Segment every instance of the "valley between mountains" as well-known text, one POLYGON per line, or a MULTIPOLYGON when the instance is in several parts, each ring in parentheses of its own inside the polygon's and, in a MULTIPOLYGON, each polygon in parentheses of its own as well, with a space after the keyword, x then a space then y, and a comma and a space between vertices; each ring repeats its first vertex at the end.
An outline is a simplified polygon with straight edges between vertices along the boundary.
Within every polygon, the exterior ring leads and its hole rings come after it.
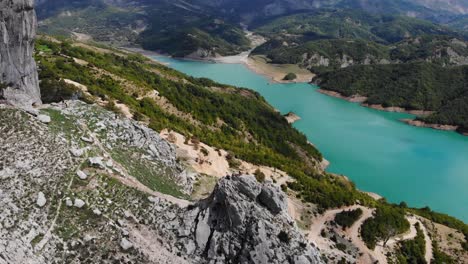
POLYGON ((389 5, 383 0, 367 6, 367 1, 250 1, 116 1, 34 1, 13 0, 0 2, 0 35, 4 36, 0 44, 0 256, 0 264, 25 263, 378 263, 468 263, 468 225, 463 221, 427 207, 415 208, 403 201, 396 205, 377 194, 361 191, 348 177, 328 172, 329 163, 321 151, 296 125, 308 119, 290 111, 285 114, 274 108, 261 92, 183 73, 142 48, 178 57, 226 63, 243 63, 256 72, 267 76, 262 87, 316 82, 328 94, 384 110, 411 111, 420 115, 407 123, 423 125, 443 124, 465 134, 466 30, 460 24, 468 10, 464 2, 453 0, 448 4, 438 1, 396 1, 389 5), (338 36, 335 26, 341 24, 338 36))

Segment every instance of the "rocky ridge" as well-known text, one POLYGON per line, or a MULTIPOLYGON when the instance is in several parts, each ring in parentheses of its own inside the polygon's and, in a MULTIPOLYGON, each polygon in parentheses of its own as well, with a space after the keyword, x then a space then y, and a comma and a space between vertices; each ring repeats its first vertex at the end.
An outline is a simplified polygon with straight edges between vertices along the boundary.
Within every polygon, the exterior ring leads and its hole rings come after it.
POLYGON ((0 99, 14 105, 29 107, 34 104, 40 104, 41 102, 36 65, 33 58, 34 41, 37 24, 35 12, 33 8, 33 0, 13 0, 11 1, 0 1, 0 8, 0 43, 0 99))
POLYGON ((195 207, 184 213, 179 231, 179 235, 184 243, 186 252, 199 262, 203 262, 203 258, 211 263, 320 263, 320 257, 316 249, 306 242, 287 213, 287 200, 283 192, 276 186, 270 183, 259 184, 253 176, 242 175, 226 177, 220 180, 210 197, 197 203, 195 207))
POLYGON ((5 106, 0 109, 1 133, 0 144, 2 152, 8 154, 0 156, 0 206, 5 209, 0 214, 0 263, 52 263, 56 262, 77 263, 87 262, 112 263, 116 262, 135 263, 321 263, 318 251, 305 240, 286 211, 287 205, 285 195, 271 183, 258 183, 253 176, 233 176, 221 179, 210 198, 192 204, 184 198, 195 175, 186 172, 176 159, 174 146, 159 137, 157 133, 136 122, 119 116, 97 106, 75 101, 51 105, 41 110, 42 115, 51 116, 48 123, 21 110, 5 106), (177 189, 170 189, 163 183, 171 183, 177 189))

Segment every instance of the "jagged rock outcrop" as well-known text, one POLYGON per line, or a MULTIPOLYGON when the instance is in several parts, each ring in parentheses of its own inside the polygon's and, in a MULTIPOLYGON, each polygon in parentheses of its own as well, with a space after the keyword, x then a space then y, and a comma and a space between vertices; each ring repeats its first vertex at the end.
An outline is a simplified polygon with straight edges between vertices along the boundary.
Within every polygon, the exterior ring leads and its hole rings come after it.
POLYGON ((179 189, 189 191, 192 180, 185 177, 182 165, 177 161, 174 147, 145 126, 107 111, 97 106, 75 101, 52 105, 41 113, 51 115, 51 122, 45 123, 19 109, 0 105, 0 134, 5 136, 0 138, 0 233, 0 263, 207 263, 320 263, 318 251, 305 240, 286 211, 287 203, 285 194, 271 183, 260 183, 252 176, 232 176, 220 180, 211 196, 207 199, 191 205, 189 201, 159 193, 154 188, 170 191, 169 187, 179 185, 179 189), (89 159, 99 160, 99 166, 93 166, 89 159), (172 185, 162 185, 165 181, 172 185))
POLYGON ((259 184, 253 176, 242 175, 226 177, 220 180, 211 196, 185 212, 183 221, 179 230, 179 235, 184 243, 186 252, 195 262, 210 263, 320 263, 318 251, 305 241, 296 228, 294 222, 287 214, 287 201, 285 196, 278 187, 270 183, 259 184))
POLYGON ((14 105, 26 107, 41 103, 37 71, 35 62, 33 58, 34 41, 37 24, 35 12, 33 8, 33 0, 2 0, 0 3, 0 100, 14 105))

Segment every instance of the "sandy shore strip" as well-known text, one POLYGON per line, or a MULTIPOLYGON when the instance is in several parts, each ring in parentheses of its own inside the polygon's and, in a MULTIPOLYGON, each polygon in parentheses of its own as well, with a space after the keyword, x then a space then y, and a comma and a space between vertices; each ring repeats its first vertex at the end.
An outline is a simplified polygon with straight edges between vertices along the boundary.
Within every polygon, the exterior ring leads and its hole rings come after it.
POLYGON ((372 192, 362 192, 368 195, 372 198, 377 201, 381 199, 382 199, 384 198, 380 195, 376 193, 372 192))
POLYGON ((426 116, 431 114, 435 112, 433 111, 417 110, 410 110, 400 107, 385 107, 381 105, 377 104, 370 104, 364 103, 367 101, 368 97, 362 96, 358 94, 356 95, 349 96, 345 96, 338 92, 334 91, 326 90, 322 89, 318 89, 317 91, 323 94, 341 99, 345 100, 350 102, 359 103, 362 105, 360 106, 366 107, 377 110, 389 112, 406 113, 418 116, 426 116))
POLYGON ((250 50, 237 55, 212 58, 207 58, 206 60, 218 63, 235 64, 243 64, 256 73, 264 76, 274 83, 307 83, 311 81, 315 75, 307 69, 300 68, 298 65, 292 64, 273 64, 269 63, 267 58, 259 55, 251 56, 251 52, 258 46, 264 43, 264 38, 257 38, 257 40, 252 40, 254 47, 250 50), (294 73, 298 77, 294 80, 290 81, 283 80, 288 73, 294 73))
POLYGON ((418 116, 427 116, 433 113, 434 113, 434 111, 416 110, 409 110, 404 108, 398 107, 383 107, 382 105, 372 104, 362 104, 362 106, 378 110, 383 111, 389 112, 406 113, 418 116))
POLYGON ((153 57, 156 56, 161 56, 170 57, 169 55, 160 53, 158 52, 146 50, 143 49, 138 47, 122 47, 118 48, 124 51, 127 51, 140 54, 150 58, 155 61, 159 63, 164 65, 168 65, 168 63, 162 62, 153 57))
POLYGON ((358 103, 364 103, 367 99, 367 97, 358 95, 354 95, 349 97, 343 95, 337 92, 328 90, 321 89, 317 89, 318 92, 323 94, 341 99, 351 102, 358 103))
POLYGON ((265 76, 270 79, 274 83, 310 83, 315 76, 316 75, 306 69, 301 68, 297 65, 291 64, 274 64, 268 63, 267 59, 262 56, 252 56, 247 58, 245 65, 251 70, 256 73, 265 76), (290 81, 283 80, 288 73, 293 73, 298 77, 294 80, 290 81))
POLYGON ((300 117, 296 114, 293 112, 289 112, 288 114, 284 115, 285 118, 289 124, 292 124, 302 119, 300 118, 302 117, 300 117))
POLYGON ((449 125, 433 124, 427 123, 423 121, 410 119, 401 119, 401 121, 407 124, 418 127, 430 128, 438 130, 449 131, 457 131, 459 127, 457 126, 449 125))

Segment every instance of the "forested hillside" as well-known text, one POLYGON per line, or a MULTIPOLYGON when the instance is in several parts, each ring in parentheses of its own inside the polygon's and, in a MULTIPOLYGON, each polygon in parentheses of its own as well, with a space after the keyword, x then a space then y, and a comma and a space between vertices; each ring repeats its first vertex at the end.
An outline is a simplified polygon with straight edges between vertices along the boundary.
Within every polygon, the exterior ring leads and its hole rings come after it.
POLYGON ((56 1, 46 0, 38 2, 38 15, 40 19, 39 30, 49 34, 61 36, 74 36, 81 40, 91 39, 116 46, 139 45, 147 49, 159 51, 175 56, 212 57, 218 55, 231 55, 250 49, 250 41, 246 37, 241 27, 203 10, 198 7, 183 2, 165 1, 137 1, 133 2, 117 1, 56 1))
POLYGON ((80 96, 87 101, 90 97, 72 85, 64 85, 61 79, 68 79, 86 86, 88 94, 109 102, 108 107, 115 110, 115 102, 127 105, 135 118, 148 122, 150 127, 158 131, 166 128, 174 130, 190 138, 194 137, 211 146, 231 152, 232 165, 236 167, 236 159, 240 159, 256 164, 270 166, 283 170, 298 180, 294 187, 305 201, 317 203, 323 208, 327 208, 352 203, 355 199, 368 200, 343 178, 322 174, 319 163, 322 159, 320 152, 308 142, 305 136, 297 131, 258 94, 250 90, 225 86, 206 79, 196 79, 150 61, 141 56, 123 54, 119 52, 105 53, 98 52, 67 43, 56 43, 42 39, 37 42, 39 52, 38 59, 40 66, 41 90, 49 102, 80 96), (159 100, 146 96, 156 89, 161 97, 166 98, 170 105, 179 110, 175 113, 167 111, 167 105, 161 105, 159 100), (62 86, 69 87, 64 92, 62 86), (187 120, 186 115, 192 116, 187 120), (70 58, 77 58, 78 62, 70 58))
POLYGON ((263 24, 256 29, 256 31, 272 38, 279 34, 283 37, 299 38, 303 41, 322 39, 334 39, 338 38, 359 39, 378 42, 383 44, 394 43, 409 37, 424 35, 448 35, 456 37, 461 35, 459 33, 445 26, 437 24, 424 20, 404 16, 389 14, 373 14, 357 9, 320 9, 316 11, 301 13, 289 16, 283 16, 263 24))
MULTIPOLYGON (((423 215, 433 221, 443 224, 468 235, 468 231, 464 223, 451 217, 433 212, 429 209, 419 210, 389 204, 384 200, 376 201, 355 188, 354 184, 341 176, 329 174, 323 171, 319 164, 322 159, 320 152, 307 141, 306 137, 297 131, 258 94, 250 90, 223 85, 207 79, 199 79, 191 77, 154 62, 142 56, 109 48, 42 37, 37 42, 37 51, 36 58, 40 67, 41 91, 45 103, 49 103, 78 98, 87 102, 101 105, 121 115, 130 113, 132 118, 149 125, 154 130, 170 129, 180 133, 192 142, 202 142, 217 149, 227 150, 231 168, 235 170, 241 161, 247 161, 253 164, 270 166, 285 172, 294 179, 282 185, 282 190, 291 193, 304 204, 311 204, 314 212, 320 213, 329 208, 352 205, 359 201, 361 205, 377 208, 377 214, 369 220, 364 232, 366 241, 373 243, 391 234, 397 230, 403 232, 409 227, 404 215, 409 212, 423 215), (376 227, 380 232, 373 232, 376 227)), ((149 179, 143 175, 139 175, 144 184, 154 184, 155 179, 149 179)), ((261 173, 257 173, 257 179, 262 181, 261 173)), ((169 193, 175 192, 166 188, 169 193)))
POLYGON ((459 126, 459 132, 468 132, 468 88, 468 66, 451 67, 447 68, 429 63, 411 63, 407 64, 377 65, 371 66, 361 65, 322 73, 317 76, 315 80, 323 89, 335 91, 347 96, 359 94, 368 97, 366 103, 383 105, 385 107, 400 107, 411 110, 418 110, 435 111, 435 113, 421 119, 430 123, 452 125, 459 126))

